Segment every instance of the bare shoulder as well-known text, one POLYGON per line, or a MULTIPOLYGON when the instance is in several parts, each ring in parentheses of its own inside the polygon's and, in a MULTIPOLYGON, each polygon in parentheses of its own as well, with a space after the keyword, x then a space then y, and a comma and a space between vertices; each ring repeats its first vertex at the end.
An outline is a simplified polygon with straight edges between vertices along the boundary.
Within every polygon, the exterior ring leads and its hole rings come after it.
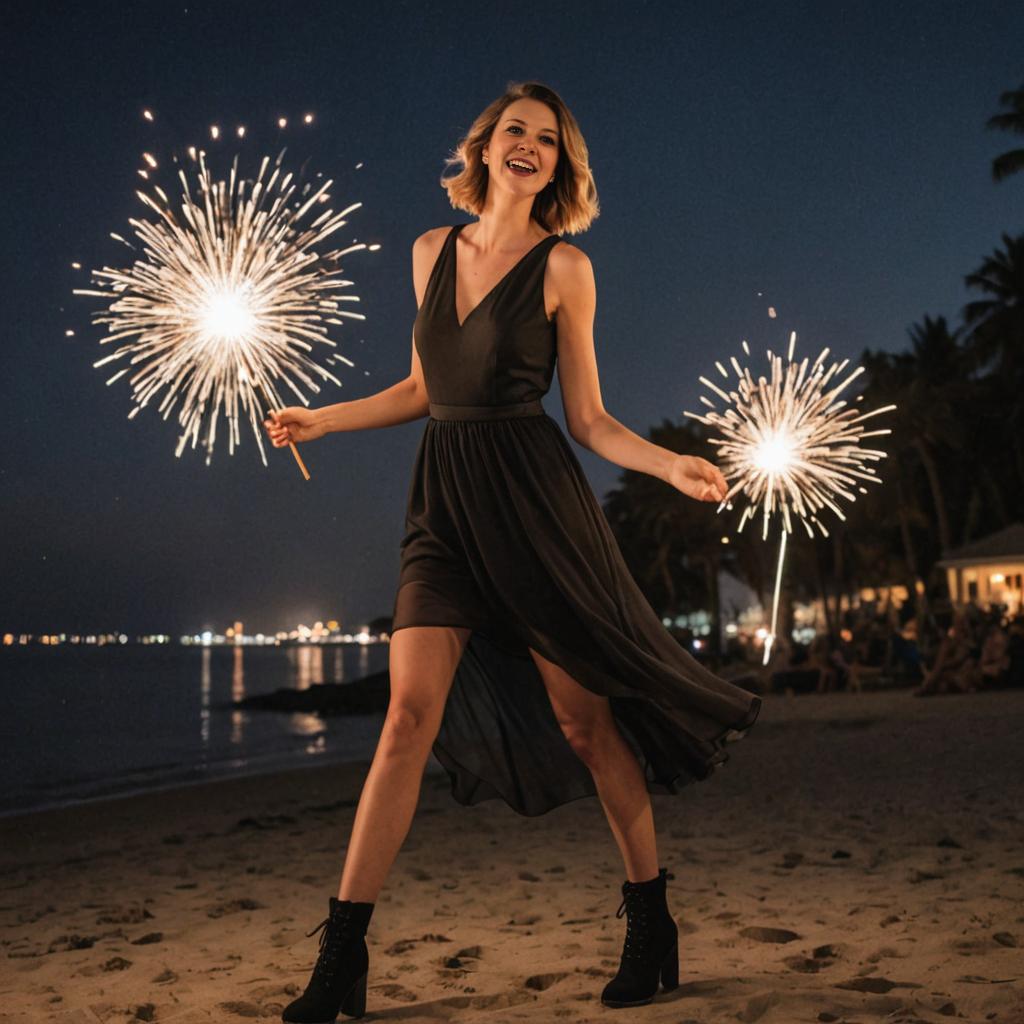
POLYGON ((588 256, 574 244, 561 240, 553 246, 549 256, 549 264, 556 280, 563 279, 578 281, 592 275, 592 265, 588 256))
POLYGON ((573 244, 562 240, 554 245, 549 253, 548 264, 550 279, 556 293, 558 307, 563 305, 565 297, 580 297, 593 294, 595 288, 592 264, 587 254, 573 244))
POLYGON ((453 227, 449 225, 429 229, 418 236, 414 241, 413 245, 414 249, 421 247, 429 248, 438 245, 442 244, 444 239, 453 227))
POLYGON ((416 294, 417 305, 421 304, 432 269, 435 264, 445 240, 451 229, 449 225, 426 230, 414 240, 412 249, 414 290, 416 294))
POLYGON ((438 254, 452 226, 443 226, 430 229, 422 233, 413 242, 413 256, 414 262, 425 260, 431 265, 438 254))

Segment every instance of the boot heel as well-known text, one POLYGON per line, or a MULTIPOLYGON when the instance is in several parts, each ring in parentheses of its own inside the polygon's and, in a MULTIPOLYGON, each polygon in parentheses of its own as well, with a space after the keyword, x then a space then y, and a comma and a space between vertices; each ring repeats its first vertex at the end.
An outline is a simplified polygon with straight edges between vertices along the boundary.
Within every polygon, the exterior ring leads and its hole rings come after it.
POLYGON ((360 1018, 364 1016, 366 1008, 367 982, 368 971, 358 979, 342 1003, 340 1011, 351 1017, 360 1018))
POLYGON ((668 991, 678 988, 678 939, 673 945, 662 964, 660 971, 660 977, 663 990, 668 991))

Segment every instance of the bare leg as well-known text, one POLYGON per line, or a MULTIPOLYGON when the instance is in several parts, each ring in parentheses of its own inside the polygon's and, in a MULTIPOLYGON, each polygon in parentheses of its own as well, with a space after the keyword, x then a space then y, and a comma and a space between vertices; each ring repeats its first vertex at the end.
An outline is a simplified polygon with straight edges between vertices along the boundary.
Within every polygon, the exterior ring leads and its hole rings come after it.
POLYGON ((658 875, 659 867, 652 807, 640 763, 618 730, 610 710, 608 699, 586 690, 559 666, 545 658, 531 648, 530 652, 540 672, 560 726, 573 749, 590 770, 613 835, 621 853, 629 882, 646 881, 658 875))
POLYGON ((338 898, 355 902, 375 902, 410 827, 418 802, 424 769, 438 731, 454 673, 470 630, 452 627, 405 627, 392 634, 389 657, 390 691, 389 705, 373 761, 361 791, 339 886, 338 898))

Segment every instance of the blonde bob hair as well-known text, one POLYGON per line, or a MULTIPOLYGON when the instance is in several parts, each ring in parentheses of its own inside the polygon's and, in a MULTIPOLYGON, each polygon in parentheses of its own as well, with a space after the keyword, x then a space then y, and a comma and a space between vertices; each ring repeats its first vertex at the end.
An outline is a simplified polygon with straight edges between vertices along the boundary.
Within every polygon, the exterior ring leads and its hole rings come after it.
POLYGON ((588 150, 578 124, 569 109, 555 91, 536 81, 509 83, 504 94, 492 102, 479 114, 446 162, 446 171, 453 166, 462 167, 455 175, 442 176, 439 183, 447 191, 452 207, 478 216, 483 209, 488 185, 488 172, 481 158, 482 151, 505 109, 514 101, 523 98, 538 100, 551 108, 556 116, 559 135, 559 154, 553 182, 545 186, 535 198, 530 216, 552 233, 582 233, 600 213, 595 182, 588 161, 588 150))

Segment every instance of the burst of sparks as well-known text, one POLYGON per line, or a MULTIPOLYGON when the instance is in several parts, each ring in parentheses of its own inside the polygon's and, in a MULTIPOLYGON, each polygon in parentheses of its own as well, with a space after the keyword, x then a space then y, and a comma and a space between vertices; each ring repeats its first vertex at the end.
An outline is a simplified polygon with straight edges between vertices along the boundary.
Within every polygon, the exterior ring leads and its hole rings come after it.
MULTIPOLYGON (((812 364, 806 357, 798 363, 793 360, 796 332, 791 333, 787 359, 767 351, 771 378, 754 377, 734 356, 729 360, 736 379, 731 390, 729 371, 718 361, 715 366, 726 383, 722 388, 704 376, 699 379, 721 403, 722 409, 706 396, 699 398, 709 412, 684 414, 718 430, 719 434, 708 439, 721 452, 718 464, 730 487, 718 510, 731 506, 731 499, 742 491, 748 501, 737 528, 737 532, 761 510, 763 540, 767 538, 771 515, 781 516, 781 537, 772 616, 772 633, 765 645, 765 664, 774 638, 786 538, 796 517, 813 538, 812 524, 826 537, 829 533, 817 514, 826 507, 845 521, 839 500, 856 501, 856 492, 867 494, 864 482, 880 483, 873 464, 886 456, 886 452, 859 446, 862 439, 891 433, 890 429, 865 430, 865 422, 896 407, 892 404, 866 413, 839 396, 864 370, 860 366, 840 381, 849 360, 824 366, 829 349, 823 349, 812 364)), ((751 354, 744 340, 744 352, 751 354)))
MULTIPOLYGON (((841 519, 845 519, 837 499, 856 500, 855 490, 867 494, 860 482, 880 482, 872 464, 887 455, 884 451, 860 447, 862 439, 892 433, 889 429, 866 431, 863 426, 868 419, 895 408, 894 404, 865 413, 839 396, 864 369, 860 366, 841 381, 837 381, 850 360, 823 366, 830 349, 824 348, 813 362, 792 360, 797 333, 791 334, 787 359, 767 351, 772 376, 757 379, 733 357, 730 361, 736 377, 735 390, 725 390, 704 376, 699 379, 725 406, 721 412, 712 400, 702 396, 701 401, 710 411, 702 415, 684 411, 685 415, 717 428, 721 436, 708 438, 721 452, 719 467, 727 480, 734 480, 719 511, 741 490, 749 500, 736 532, 760 509, 766 538, 771 514, 781 515, 785 532, 791 532, 795 516, 813 537, 812 523, 827 537, 828 533, 817 514, 827 506, 841 519)), ((730 375, 720 361, 715 365, 727 382, 730 375)))
MULTIPOLYGON (((183 169, 178 172, 182 193, 178 209, 159 186, 136 195, 156 215, 156 220, 129 220, 143 254, 124 270, 107 267, 92 272, 93 289, 75 289, 75 293, 109 300, 106 309, 93 314, 93 323, 108 325, 101 344, 129 341, 93 364, 98 367, 123 358, 129 363, 107 380, 108 385, 129 372, 134 404, 129 419, 154 400, 165 421, 179 401, 177 420, 183 429, 175 453, 179 458, 187 443, 194 449, 201 439, 210 464, 221 410, 227 422, 229 453, 240 443, 240 412, 250 420, 263 463, 267 464, 261 425, 268 406, 284 407, 276 382, 309 405, 299 386, 320 392, 316 379, 342 382, 310 356, 316 343, 337 348, 328 334, 330 326, 366 317, 342 305, 359 302, 359 296, 338 294, 354 282, 342 278, 341 257, 358 250, 376 251, 380 245, 355 244, 323 252, 323 242, 345 225, 357 202, 338 212, 323 208, 333 181, 301 185, 281 167, 282 158, 263 157, 254 180, 240 177, 236 155, 227 180, 215 180, 200 150, 192 177, 183 169)), ((326 360, 354 364, 337 353, 326 360)), ((125 238, 111 236, 136 250, 125 238)))

